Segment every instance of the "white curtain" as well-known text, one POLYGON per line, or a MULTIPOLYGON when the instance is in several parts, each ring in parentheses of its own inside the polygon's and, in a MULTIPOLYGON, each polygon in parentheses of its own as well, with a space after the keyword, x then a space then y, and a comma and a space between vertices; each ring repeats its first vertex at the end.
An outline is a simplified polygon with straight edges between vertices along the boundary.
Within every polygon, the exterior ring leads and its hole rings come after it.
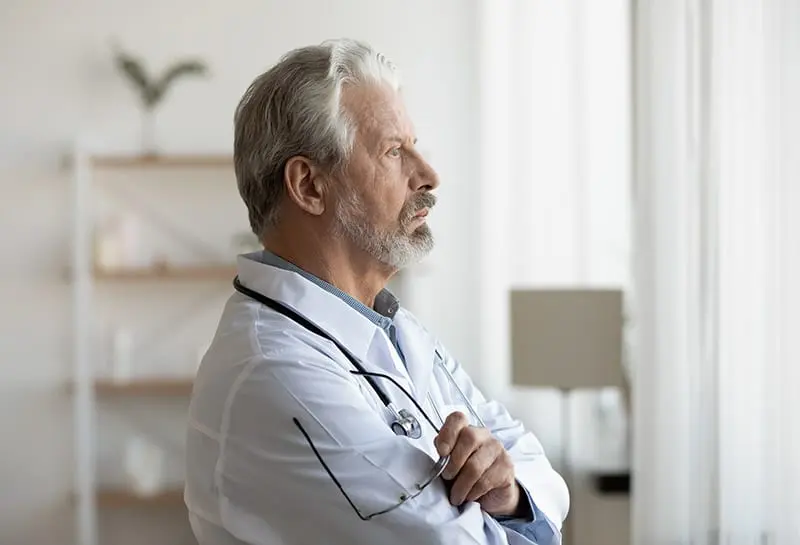
POLYGON ((800 545, 800 270, 800 3, 796 0, 641 0, 635 4, 636 104, 634 271, 636 300, 634 365, 633 544, 639 544, 800 545))
MULTIPOLYGON (((536 430, 554 460, 558 461, 561 442, 560 401, 557 393, 548 391, 515 391, 510 387, 509 372, 508 293, 512 287, 590 286, 625 287, 629 281, 629 207, 631 167, 630 140, 631 125, 629 13, 627 0, 482 0, 479 11, 481 86, 481 273, 482 365, 478 379, 489 394, 517 405, 519 414, 536 430)), ((591 427, 574 421, 571 445, 578 466, 592 464, 591 427)), ((596 406, 576 395, 573 415, 577 419, 596 406)))
POLYGON ((536 390, 510 387, 508 290, 521 287, 546 288, 557 286, 626 288, 629 282, 631 85, 629 0, 482 0, 478 19, 480 31, 481 177, 480 257, 481 279, 481 366, 477 378, 487 393, 506 402, 514 414, 537 434, 556 467, 565 470, 564 432, 569 434, 571 505, 571 513, 564 529, 564 543, 577 544, 623 543, 629 524, 624 509, 611 508, 604 520, 597 521, 595 493, 587 473, 596 470, 627 470, 628 462, 624 445, 625 418, 620 392, 606 391, 598 404, 597 392, 577 392, 570 398, 569 425, 565 430, 563 404, 558 392, 544 388, 536 390))

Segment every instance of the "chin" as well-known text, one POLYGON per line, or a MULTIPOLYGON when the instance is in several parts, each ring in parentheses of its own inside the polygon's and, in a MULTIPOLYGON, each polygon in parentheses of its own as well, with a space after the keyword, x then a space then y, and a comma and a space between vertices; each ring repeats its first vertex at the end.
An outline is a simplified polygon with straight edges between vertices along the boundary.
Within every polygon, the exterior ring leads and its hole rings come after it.
POLYGON ((411 230, 410 235, 413 239, 417 239, 423 237, 432 237, 432 231, 427 223, 423 223, 416 227, 411 230))
POLYGON ((414 265, 419 262, 429 254, 433 247, 434 243, 433 238, 429 231, 418 232, 417 230, 413 235, 408 237, 401 244, 396 244, 388 251, 384 252, 380 259, 383 263, 399 270, 414 265))

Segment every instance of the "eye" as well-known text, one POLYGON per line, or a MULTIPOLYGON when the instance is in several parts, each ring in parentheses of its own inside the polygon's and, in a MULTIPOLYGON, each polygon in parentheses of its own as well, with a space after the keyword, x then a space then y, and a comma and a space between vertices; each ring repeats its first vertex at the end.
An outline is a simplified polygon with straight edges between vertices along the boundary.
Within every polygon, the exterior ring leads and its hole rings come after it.
POLYGON ((392 157, 400 157, 401 155, 401 148, 399 147, 392 147, 386 154, 392 157))

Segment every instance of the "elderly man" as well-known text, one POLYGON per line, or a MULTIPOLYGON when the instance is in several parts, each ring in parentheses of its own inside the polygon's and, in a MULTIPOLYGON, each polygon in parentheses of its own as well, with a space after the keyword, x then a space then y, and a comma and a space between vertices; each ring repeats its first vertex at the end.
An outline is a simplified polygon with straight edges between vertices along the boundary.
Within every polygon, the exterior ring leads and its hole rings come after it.
POLYGON ((437 176, 415 148, 416 137, 399 92, 398 77, 391 63, 363 43, 341 40, 292 51, 250 85, 235 114, 235 167, 239 190, 264 251, 239 257, 236 291, 224 309, 216 335, 199 369, 190 408, 185 497, 193 530, 202 545, 293 545, 330 544, 354 545, 558 543, 569 501, 566 485, 549 463, 538 440, 496 402, 485 399, 447 350, 385 288, 392 275, 430 252, 434 240, 425 219, 436 203, 437 176))

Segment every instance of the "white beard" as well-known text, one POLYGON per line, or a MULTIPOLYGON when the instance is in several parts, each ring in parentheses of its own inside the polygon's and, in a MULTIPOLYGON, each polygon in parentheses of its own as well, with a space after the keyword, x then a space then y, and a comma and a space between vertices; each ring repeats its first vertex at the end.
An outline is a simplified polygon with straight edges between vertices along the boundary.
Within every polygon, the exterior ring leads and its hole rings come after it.
POLYGON ((421 206, 417 203, 411 202, 404 207, 396 228, 392 230, 382 231, 369 224, 362 201, 353 191, 348 196, 340 201, 336 211, 336 233, 352 241, 355 245, 382 263, 396 269, 401 269, 418 262, 430 252, 434 245, 434 237, 428 225, 424 223, 409 233, 408 227, 414 219, 414 214, 423 206, 433 206, 435 199, 432 194, 422 198, 425 202, 421 206))

